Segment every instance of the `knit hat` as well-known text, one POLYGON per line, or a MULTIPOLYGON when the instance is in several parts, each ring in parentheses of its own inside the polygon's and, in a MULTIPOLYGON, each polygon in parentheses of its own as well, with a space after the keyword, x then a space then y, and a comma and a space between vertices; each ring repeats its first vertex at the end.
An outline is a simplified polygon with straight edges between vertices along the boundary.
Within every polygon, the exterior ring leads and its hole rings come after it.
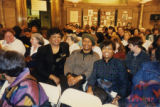
POLYGON ((86 33, 82 35, 82 40, 85 38, 87 38, 91 40, 93 47, 95 44, 95 40, 91 35, 91 34, 86 33))

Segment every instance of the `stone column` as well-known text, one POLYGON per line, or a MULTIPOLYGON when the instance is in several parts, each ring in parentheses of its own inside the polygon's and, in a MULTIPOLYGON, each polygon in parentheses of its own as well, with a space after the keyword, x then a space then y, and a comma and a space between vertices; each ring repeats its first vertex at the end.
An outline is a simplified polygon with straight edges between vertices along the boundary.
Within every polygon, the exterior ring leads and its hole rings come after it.
POLYGON ((16 17, 17 25, 22 26, 23 25, 27 25, 27 7, 26 0, 16 0, 16 17))
POLYGON ((144 8, 144 3, 141 3, 141 8, 140 15, 139 24, 139 28, 142 28, 143 14, 144 8))
POLYGON ((3 0, 0 0, 0 21, 3 26, 4 28, 5 26, 4 13, 3 6, 3 0))
POLYGON ((52 27, 62 27, 62 18, 63 4, 63 0, 51 0, 51 17, 52 27))

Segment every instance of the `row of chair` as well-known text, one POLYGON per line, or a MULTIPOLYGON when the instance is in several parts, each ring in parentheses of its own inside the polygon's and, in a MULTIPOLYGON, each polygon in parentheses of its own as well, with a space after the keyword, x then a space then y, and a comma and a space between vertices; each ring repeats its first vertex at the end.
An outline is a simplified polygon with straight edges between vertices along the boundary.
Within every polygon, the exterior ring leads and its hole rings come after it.
MULTIPOLYGON (((105 104, 103 106, 101 100, 97 97, 93 95, 88 94, 85 92, 84 92, 71 88, 66 89, 61 95, 61 89, 60 85, 56 86, 51 85, 44 83, 40 82, 41 85, 49 98, 49 101, 53 107, 59 107, 62 105, 60 104, 65 104, 70 106, 73 107, 117 107, 117 106, 110 104, 105 104)), ((7 81, 6 80, 2 87, 0 91, 0 100, 4 92, 6 87, 8 87, 8 85, 9 85, 7 81)))
POLYGON ((50 84, 40 83, 41 85, 44 89, 49 98, 49 100, 51 103, 53 107, 60 107, 61 104, 65 104, 70 106, 73 107, 118 107, 115 105, 109 104, 105 104, 103 106, 101 100, 97 97, 93 95, 88 94, 85 92, 84 92, 71 88, 66 89, 61 95, 61 89, 60 85, 56 86, 48 85, 50 84))

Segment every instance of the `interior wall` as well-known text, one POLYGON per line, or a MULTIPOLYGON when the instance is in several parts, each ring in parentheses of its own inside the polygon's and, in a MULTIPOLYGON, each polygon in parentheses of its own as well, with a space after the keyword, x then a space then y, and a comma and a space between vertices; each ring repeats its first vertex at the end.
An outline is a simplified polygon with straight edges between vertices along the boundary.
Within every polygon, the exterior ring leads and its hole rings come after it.
MULTIPOLYGON (((68 17, 66 10, 67 12, 67 8, 80 8, 82 11, 87 8, 98 9, 118 9, 118 17, 119 19, 122 15, 122 11, 128 10, 129 12, 128 14, 132 17, 131 22, 133 27, 138 27, 139 23, 139 20, 141 8, 139 7, 141 7, 139 2, 135 2, 135 0, 134 1, 132 0, 128 0, 128 4, 116 5, 107 5, 103 4, 87 3, 80 3, 76 4, 76 5, 70 2, 65 2, 64 5, 64 12, 66 12, 66 14, 64 14, 63 19, 64 24, 66 24, 68 22, 67 15, 68 17)), ((143 22, 143 27, 148 28, 153 28, 154 24, 158 22, 150 21, 150 15, 153 14, 160 14, 160 1, 158 0, 152 0, 152 2, 149 2, 144 5, 143 21, 142 24, 143 22)))
POLYGON ((2 0, 0 0, 0 23, 2 23, 2 0))
POLYGON ((11 28, 16 25, 16 0, 3 0, 3 8, 4 16, 5 26, 9 28, 11 28))
POLYGON ((152 27, 160 22, 157 21, 150 21, 150 15, 153 14, 160 14, 160 1, 159 0, 155 0, 155 2, 149 3, 147 3, 144 7, 143 22, 143 27, 151 29, 154 28, 152 27))
MULTIPOLYGON (((67 9, 70 8, 80 9, 82 12, 85 9, 89 8, 96 9, 117 9, 119 10, 119 14, 118 17, 121 17, 121 13, 120 11, 128 10, 132 12, 128 13, 132 16, 132 20, 131 20, 133 28, 134 27, 138 27, 139 23, 140 8, 140 4, 134 0, 128 0, 127 4, 125 3, 126 4, 116 5, 117 4, 109 5, 104 4, 90 3, 82 3, 74 4, 70 2, 67 2, 64 0, 64 4, 59 8, 63 9, 62 11, 63 13, 61 17, 62 26, 63 25, 67 24, 67 23, 69 19, 67 19, 68 14, 67 13, 67 9)), ((0 4, 1 8, 0 9, 3 8, 4 18, 5 23, 6 27, 12 27, 16 25, 17 24, 16 19, 17 15, 16 10, 16 0, 4 0, 0 0, 1 1, 0 4), (1 3, 3 1, 3 6, 1 3)), ((152 0, 152 2, 146 3, 144 6, 143 22, 143 27, 148 28, 153 28, 154 25, 158 23, 159 22, 151 21, 150 20, 150 15, 153 14, 160 14, 160 1, 158 0, 152 0)), ((0 23, 2 23, 2 13, 0 10, 0 23)))
MULTIPOLYGON (((135 5, 133 5, 129 6, 125 4, 123 5, 115 5, 111 6, 111 5, 98 4, 92 3, 93 4, 89 3, 79 3, 75 5, 73 3, 65 2, 64 7, 64 11, 65 11, 69 8, 73 8, 77 9, 75 8, 80 8, 83 12, 84 13, 86 9, 93 9, 93 10, 97 9, 100 10, 98 9, 105 10, 116 10, 117 8, 118 12, 118 20, 122 20, 122 12, 126 10, 128 13, 129 17, 131 17, 131 20, 128 22, 131 22, 133 27, 137 27, 139 22, 138 20, 139 16, 139 6, 135 5)), ((67 15, 63 17, 63 21, 66 25, 66 22, 70 22, 67 20, 70 20, 66 17, 69 15, 67 15)), ((66 15, 68 13, 67 11, 66 15)))

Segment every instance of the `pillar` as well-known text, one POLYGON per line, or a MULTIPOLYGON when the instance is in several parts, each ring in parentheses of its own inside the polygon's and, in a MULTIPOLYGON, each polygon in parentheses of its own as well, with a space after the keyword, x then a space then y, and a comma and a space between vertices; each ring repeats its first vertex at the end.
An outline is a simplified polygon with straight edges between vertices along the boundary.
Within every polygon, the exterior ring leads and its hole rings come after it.
POLYGON ((144 3, 141 3, 141 8, 140 15, 139 24, 139 28, 142 28, 143 14, 144 8, 144 3))
POLYGON ((4 13, 3 6, 3 0, 0 0, 0 21, 3 26, 4 28, 5 26, 4 13))
POLYGON ((51 17, 52 27, 62 27, 62 20, 63 6, 63 0, 51 0, 51 17))
POLYGON ((27 25, 27 7, 26 0, 16 0, 16 19, 17 25, 22 26, 23 25, 27 25))

